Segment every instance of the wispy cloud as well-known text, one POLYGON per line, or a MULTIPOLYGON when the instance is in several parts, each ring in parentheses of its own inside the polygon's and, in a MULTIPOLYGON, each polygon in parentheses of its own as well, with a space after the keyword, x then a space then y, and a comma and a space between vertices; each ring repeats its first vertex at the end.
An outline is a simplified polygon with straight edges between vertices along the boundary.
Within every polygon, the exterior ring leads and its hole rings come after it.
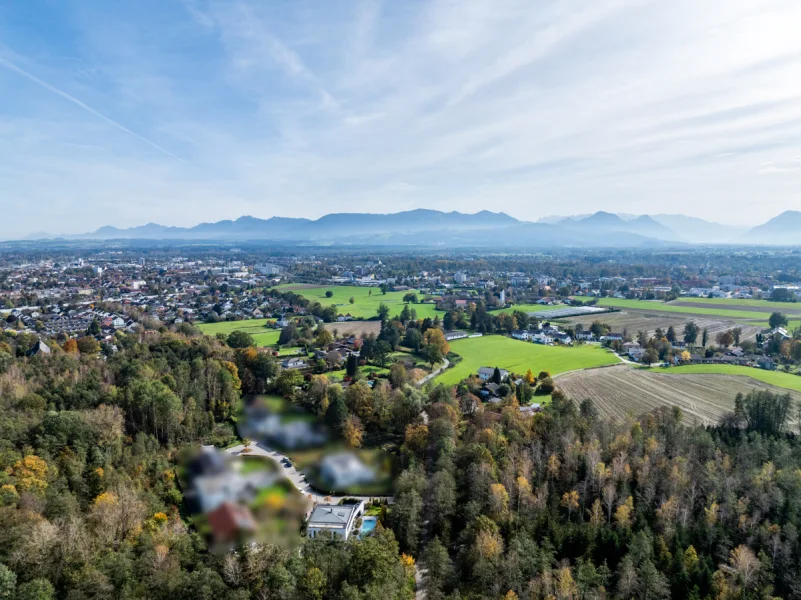
POLYGON ((29 0, 12 12, 0 6, 0 37, 21 53, 1 52, 0 96, 0 175, 6 200, 19 210, 14 229, 76 231, 111 223, 122 226, 154 221, 180 225, 247 214, 315 217, 330 211, 384 211, 415 206, 470 211, 495 208, 528 220, 555 212, 584 213, 601 208, 629 213, 678 212, 742 223, 769 218, 781 209, 801 209, 801 173, 794 159, 801 151, 801 4, 796 0, 678 0, 668 3, 645 0, 531 0, 395 2, 348 0, 340 3, 264 2, 257 0, 143 0, 114 11, 76 0, 58 2, 58 19, 39 31, 29 25, 50 0, 29 0), (22 208, 33 205, 54 208, 33 216, 22 208), (118 130, 138 141, 120 145, 118 130), (37 86, 20 86, 21 76, 37 86), (163 160, 162 154, 188 161, 163 160))
POLYGON ((8 60, 4 58, 0 57, 0 65, 20 75, 77 106, 112 126, 130 135, 170 157, 179 161, 184 162, 181 158, 172 153, 161 146, 139 134, 91 107, 80 100, 62 90, 57 88, 42 80, 8 60))

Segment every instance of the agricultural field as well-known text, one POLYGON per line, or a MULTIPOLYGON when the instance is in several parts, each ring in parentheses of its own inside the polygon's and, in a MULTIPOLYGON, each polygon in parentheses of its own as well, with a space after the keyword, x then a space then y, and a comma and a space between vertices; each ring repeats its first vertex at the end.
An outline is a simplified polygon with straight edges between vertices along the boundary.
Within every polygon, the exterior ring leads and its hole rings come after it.
POLYGON ((635 300, 612 298, 603 298, 598 300, 598 306, 615 307, 613 308, 653 311, 665 313, 678 313, 692 315, 696 315, 759 321, 763 319, 766 323, 768 315, 762 312, 749 309, 745 307, 733 307, 728 308, 699 306, 686 306, 658 301, 635 300))
POLYGON ((358 338, 364 338, 371 334, 377 336, 381 330, 381 325, 380 321, 350 321, 346 322, 327 323, 323 326, 334 335, 335 331, 337 337, 343 337, 354 336, 358 338))
POLYGON ((627 310, 633 310, 668 314, 672 313, 687 315, 689 319, 712 318, 734 321, 739 325, 747 325, 763 329, 768 327, 768 319, 771 312, 782 312, 787 315, 790 322, 788 327, 791 331, 801 325, 801 305, 794 303, 776 303, 759 300, 685 298, 667 303, 658 301, 635 300, 612 298, 603 298, 598 300, 598 305, 627 310))
MULTIPOLYGON (((377 288, 373 288, 353 286, 328 285, 285 284, 277 288, 283 291, 292 291, 311 301, 318 301, 324 306, 336 305, 341 314, 349 314, 358 319, 368 319, 376 316, 379 306, 383 301, 390 309, 390 316, 398 315, 403 307, 403 296, 409 292, 388 292, 384 294, 377 288), (325 295, 328 290, 334 293, 330 299, 325 295), (354 300, 353 305, 349 301, 351 296, 354 300)), ((434 304, 426 303, 409 304, 410 309, 415 309, 418 318, 434 317, 437 313, 442 317, 445 312, 437 310, 434 304)), ((411 289, 421 300, 423 296, 411 289)))
POLYGON ((280 335, 280 331, 266 325, 274 323, 274 320, 266 319, 250 319, 252 320, 226 321, 215 323, 204 323, 197 326, 200 331, 206 335, 213 336, 219 333, 223 333, 227 335, 235 331, 243 331, 250 334, 253 338, 256 346, 260 347, 273 346, 277 344, 280 335))
POLYGON ((739 309, 741 306, 745 309, 762 311, 770 313, 775 311, 782 312, 786 314, 795 314, 801 316, 801 302, 775 302, 767 300, 753 299, 703 298, 693 297, 683 297, 670 304, 681 305, 704 305, 716 307, 739 309))
MULTIPOLYGON (((625 330, 633 337, 641 330, 646 330, 651 337, 657 328, 665 330, 673 325, 680 339, 684 326, 690 321, 694 321, 701 330, 707 328, 709 335, 709 343, 714 343, 717 334, 739 326, 742 330, 741 340, 752 340, 765 327, 729 319, 722 319, 706 316, 697 316, 679 313, 628 309, 618 312, 565 318, 558 321, 571 327, 581 323, 586 329, 595 319, 607 324, 616 332, 621 332, 625 330)), ((698 344, 702 341, 699 335, 698 344)))
MULTIPOLYGON (((622 366, 568 373, 556 378, 556 386, 576 402, 588 399, 592 400, 601 415, 606 418, 623 419, 628 415, 638 416, 662 406, 679 406, 684 413, 686 422, 707 425, 717 423, 723 414, 733 409, 735 396, 739 392, 746 394, 754 390, 769 390, 775 393, 787 393, 787 389, 774 386, 745 375, 741 370, 746 370, 750 374, 759 370, 742 366, 737 372, 707 373, 689 370, 693 366, 667 369, 645 369, 622 366)), ((801 386, 791 393, 796 401, 801 400, 801 386)))
POLYGON ((620 359, 610 351, 599 346, 587 345, 572 347, 547 346, 516 340, 503 336, 494 335, 456 340, 450 343, 451 351, 461 356, 462 360, 452 368, 445 371, 435 378, 437 383, 453 385, 477 371, 482 366, 498 367, 521 374, 530 368, 535 374, 541 371, 547 371, 554 374, 617 363, 620 359))
POLYGON ((801 376, 779 371, 770 371, 746 366, 705 364, 700 364, 657 369, 660 371, 673 374, 713 374, 746 376, 769 385, 801 393, 801 376))

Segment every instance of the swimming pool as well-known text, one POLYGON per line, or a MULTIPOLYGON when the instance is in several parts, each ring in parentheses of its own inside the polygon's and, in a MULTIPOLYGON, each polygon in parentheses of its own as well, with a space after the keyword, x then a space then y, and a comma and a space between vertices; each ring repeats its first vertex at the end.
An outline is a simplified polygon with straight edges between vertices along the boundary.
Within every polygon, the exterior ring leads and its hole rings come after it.
POLYGON ((360 537, 368 534, 372 532, 375 528, 378 520, 377 517, 365 517, 362 519, 362 523, 359 534, 360 537))

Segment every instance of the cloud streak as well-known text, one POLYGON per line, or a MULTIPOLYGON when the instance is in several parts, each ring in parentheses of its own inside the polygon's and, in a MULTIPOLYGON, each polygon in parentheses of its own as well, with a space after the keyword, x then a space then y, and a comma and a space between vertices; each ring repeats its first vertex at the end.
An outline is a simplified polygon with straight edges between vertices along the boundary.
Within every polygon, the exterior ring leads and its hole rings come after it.
POLYGON ((184 160, 152 141, 110 118, 71 95, 42 80, 8 60, 4 58, 0 57, 0 65, 6 68, 68 101, 110 125, 122 131, 168 156, 180 162, 185 162, 184 160))

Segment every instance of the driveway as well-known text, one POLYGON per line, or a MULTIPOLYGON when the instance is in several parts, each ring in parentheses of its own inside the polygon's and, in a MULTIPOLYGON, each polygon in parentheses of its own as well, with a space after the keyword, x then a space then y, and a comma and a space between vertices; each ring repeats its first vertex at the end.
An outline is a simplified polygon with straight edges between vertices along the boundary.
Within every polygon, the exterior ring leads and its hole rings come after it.
POLYGON ((307 481, 305 475, 294 467, 284 464, 284 460, 291 461, 288 456, 270 448, 261 442, 252 442, 250 446, 250 452, 244 453, 244 446, 240 445, 224 450, 234 456, 258 456, 265 457, 275 462, 280 473, 290 480, 297 490, 311 499, 314 504, 323 503, 326 497, 330 497, 332 504, 336 504, 344 498, 356 498, 367 501, 378 496, 365 496, 349 495, 331 496, 316 492, 307 481))

